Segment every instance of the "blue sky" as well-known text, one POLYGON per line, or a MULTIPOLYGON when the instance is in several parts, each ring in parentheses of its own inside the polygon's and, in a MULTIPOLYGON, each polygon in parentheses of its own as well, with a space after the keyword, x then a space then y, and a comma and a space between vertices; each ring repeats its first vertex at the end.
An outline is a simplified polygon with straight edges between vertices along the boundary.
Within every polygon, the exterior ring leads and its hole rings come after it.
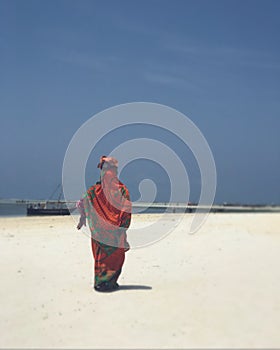
MULTIPOLYGON (((279 1, 199 1, 175 0, 163 1, 26 1, 0 1, 0 73, 1 153, 0 198, 47 198, 61 180, 62 163, 67 146, 76 130, 91 116, 109 107, 126 102, 143 101, 160 103, 175 108, 189 117, 202 131, 212 150, 216 163, 218 178, 216 202, 267 203, 280 203, 280 137, 280 40, 279 1)), ((122 179, 128 182, 135 200, 137 196, 137 181, 142 177, 159 178, 159 200, 164 200, 168 194, 168 180, 165 176, 157 176, 161 171, 152 163, 125 170, 122 179), (139 174, 139 167, 147 172, 139 174)), ((196 180, 199 174, 195 167, 190 166, 191 182, 194 189, 191 199, 196 201, 199 191, 196 180)), ((98 147, 92 158, 93 164, 101 151, 108 150, 104 147, 98 147)), ((174 139, 174 147, 180 155, 185 151, 174 139)), ((159 139, 163 134, 155 135, 149 129, 141 131, 159 139)), ((142 134, 139 130, 129 130, 130 135, 142 134)), ((97 171, 92 168, 92 180, 96 181, 97 171)), ((120 133, 120 140, 125 136, 120 133)))

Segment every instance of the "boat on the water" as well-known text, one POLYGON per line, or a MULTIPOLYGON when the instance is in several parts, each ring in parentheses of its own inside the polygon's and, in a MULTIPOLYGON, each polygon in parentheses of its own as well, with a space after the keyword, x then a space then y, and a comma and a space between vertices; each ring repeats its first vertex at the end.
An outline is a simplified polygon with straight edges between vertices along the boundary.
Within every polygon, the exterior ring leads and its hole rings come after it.
POLYGON ((38 201, 30 202, 27 206, 27 216, 38 216, 47 215, 45 216, 54 215, 69 215, 76 209, 75 202, 71 203, 64 201, 66 200, 61 200, 62 196, 62 188, 61 184, 58 184, 58 185, 48 200, 42 201, 38 201), (59 194, 58 199, 52 199, 58 190, 60 190, 59 194))
POLYGON ((30 204, 27 207, 27 216, 40 216, 59 215, 70 215, 76 208, 75 206, 71 207, 68 207, 66 202, 62 201, 46 201, 42 202, 38 202, 30 204))

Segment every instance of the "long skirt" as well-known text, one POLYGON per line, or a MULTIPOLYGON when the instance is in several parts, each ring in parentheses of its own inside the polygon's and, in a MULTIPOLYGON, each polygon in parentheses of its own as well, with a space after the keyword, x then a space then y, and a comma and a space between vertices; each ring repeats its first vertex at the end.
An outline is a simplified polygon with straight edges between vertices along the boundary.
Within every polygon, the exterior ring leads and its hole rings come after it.
POLYGON ((100 286, 106 283, 105 285, 114 287, 121 273, 122 268, 125 258, 125 249, 123 248, 113 247, 97 241, 91 238, 91 242, 93 255, 94 259, 94 276, 95 274, 94 283, 94 287, 100 286))

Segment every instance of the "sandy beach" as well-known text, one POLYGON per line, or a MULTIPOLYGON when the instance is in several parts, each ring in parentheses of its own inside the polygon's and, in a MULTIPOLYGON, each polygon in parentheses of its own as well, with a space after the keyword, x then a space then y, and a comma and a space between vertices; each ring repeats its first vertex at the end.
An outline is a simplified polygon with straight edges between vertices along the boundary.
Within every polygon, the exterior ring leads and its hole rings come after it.
MULTIPOLYGON (((238 348, 280 348, 280 231, 280 213, 268 214, 211 214, 202 229, 192 236, 185 232, 193 214, 186 214, 180 225, 169 235, 158 243, 139 249, 128 251, 120 280, 121 290, 108 294, 98 293, 92 290, 93 268, 89 237, 76 231, 72 217, 32 217, 0 218, 1 289, 0 348, 199 348, 217 347, 238 348)), ((134 215, 132 226, 151 220, 151 214, 134 215)))

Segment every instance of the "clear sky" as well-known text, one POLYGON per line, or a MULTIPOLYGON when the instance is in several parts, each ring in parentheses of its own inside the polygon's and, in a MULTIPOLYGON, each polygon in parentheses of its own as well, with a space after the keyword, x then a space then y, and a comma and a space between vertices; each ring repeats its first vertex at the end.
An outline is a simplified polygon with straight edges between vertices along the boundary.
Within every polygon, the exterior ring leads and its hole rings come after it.
MULTIPOLYGON (((1 151, 0 198, 47 198, 61 180, 62 163, 67 146, 76 130, 92 115, 114 105, 136 101, 156 102, 175 108, 189 117, 202 131, 212 150, 216 163, 218 179, 216 202, 265 203, 280 203, 280 39, 280 1, 263 0, 217 1, 184 0, 92 1, 0 1, 0 79, 1 151)), ((151 164, 139 164, 123 173, 123 180, 128 183, 134 197, 137 198, 136 182, 142 177, 149 177, 149 170, 156 181, 159 169, 151 164), (147 174, 138 172, 140 168, 146 170, 147 174)), ((168 176, 160 176, 160 185, 163 190, 157 200, 164 200, 167 192, 168 176)), ((110 151, 100 146, 93 158, 92 183, 97 179, 95 164, 98 152, 110 151)), ((180 145, 174 141, 174 146, 178 153, 184 152, 180 145)), ((143 130, 143 134, 152 134, 152 130, 143 130)), ((198 176, 195 169, 191 177, 198 176)), ((196 200, 195 189, 192 200, 196 200)))

